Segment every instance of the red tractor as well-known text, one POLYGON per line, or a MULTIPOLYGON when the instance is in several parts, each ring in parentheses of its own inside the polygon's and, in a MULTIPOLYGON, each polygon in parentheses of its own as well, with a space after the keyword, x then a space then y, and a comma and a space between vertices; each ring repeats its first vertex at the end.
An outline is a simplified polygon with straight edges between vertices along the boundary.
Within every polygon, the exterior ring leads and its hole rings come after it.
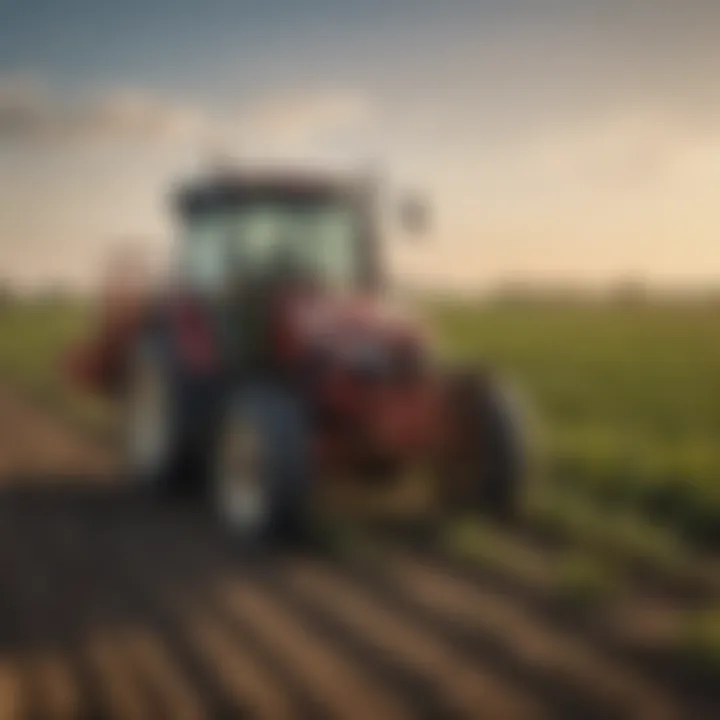
MULTIPOLYGON (((170 493, 191 485, 202 488, 221 522, 249 539, 295 531, 306 525, 317 479, 339 477, 382 483, 419 468, 430 469, 437 479, 438 498, 452 508, 482 510, 506 519, 518 510, 523 473, 518 423, 498 385, 486 373, 443 371, 436 364, 420 329, 381 303, 382 271, 379 260, 377 194, 367 182, 319 175, 245 171, 219 174, 182 187, 175 198, 181 228, 175 280, 165 292, 138 301, 108 302, 99 334, 80 356, 78 371, 87 384, 119 400, 124 412, 123 446, 128 477, 156 493, 170 493)), ((406 206, 405 221, 416 228, 423 220, 422 205, 406 206)))

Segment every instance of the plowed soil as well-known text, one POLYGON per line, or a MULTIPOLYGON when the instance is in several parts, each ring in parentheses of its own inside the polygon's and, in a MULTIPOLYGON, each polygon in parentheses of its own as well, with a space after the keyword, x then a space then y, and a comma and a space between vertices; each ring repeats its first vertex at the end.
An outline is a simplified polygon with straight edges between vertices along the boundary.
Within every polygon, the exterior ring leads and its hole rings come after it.
POLYGON ((154 503, 113 478, 113 461, 102 448, 47 413, 5 392, 0 395, 0 718, 315 718, 673 718, 716 717, 711 699, 697 697, 686 685, 582 632, 509 583, 444 562, 440 555, 414 547, 392 546, 379 564, 341 559, 318 551, 288 550, 244 551, 220 533, 197 502, 154 503))

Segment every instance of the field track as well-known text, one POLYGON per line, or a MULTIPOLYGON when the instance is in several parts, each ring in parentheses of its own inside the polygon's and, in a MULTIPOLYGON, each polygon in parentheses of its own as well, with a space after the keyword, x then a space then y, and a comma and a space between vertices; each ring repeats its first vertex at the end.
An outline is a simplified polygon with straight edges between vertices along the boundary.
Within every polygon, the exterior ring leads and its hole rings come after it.
POLYGON ((112 479, 112 459, 76 431, 6 392, 0 396, 0 718, 199 718, 230 717, 379 719, 384 718, 717 718, 711 706, 634 663, 600 648, 591 640, 533 610, 533 603, 478 573, 464 572, 421 550, 390 548, 381 564, 340 560, 316 553, 280 551, 244 555, 219 534, 199 507, 186 502, 163 506, 148 503, 112 479))

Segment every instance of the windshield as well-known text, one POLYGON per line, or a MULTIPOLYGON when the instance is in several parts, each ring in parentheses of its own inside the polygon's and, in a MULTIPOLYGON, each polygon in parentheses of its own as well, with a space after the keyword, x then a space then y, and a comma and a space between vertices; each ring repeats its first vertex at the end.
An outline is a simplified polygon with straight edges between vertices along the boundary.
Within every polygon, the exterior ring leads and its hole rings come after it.
POLYGON ((269 275, 281 269, 302 275, 322 284, 337 287, 356 286, 360 280, 362 261, 357 213, 349 204, 336 201, 257 200, 253 202, 207 212, 189 218, 183 250, 183 265, 187 278, 200 288, 211 291, 219 290, 231 276, 254 277, 269 275))

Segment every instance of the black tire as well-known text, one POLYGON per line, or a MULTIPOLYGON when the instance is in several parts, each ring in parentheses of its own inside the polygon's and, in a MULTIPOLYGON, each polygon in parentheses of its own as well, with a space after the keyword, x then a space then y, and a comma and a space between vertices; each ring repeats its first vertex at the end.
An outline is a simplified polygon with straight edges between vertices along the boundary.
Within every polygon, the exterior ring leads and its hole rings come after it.
POLYGON ((148 333, 140 337, 128 356, 124 381, 121 438, 124 476, 132 485, 153 497, 162 498, 177 494, 181 486, 183 463, 182 445, 178 420, 178 392, 168 349, 160 336, 148 333), (153 376, 165 407, 158 412, 162 413, 166 437, 163 450, 155 461, 139 458, 137 443, 143 434, 143 429, 139 426, 138 409, 135 405, 138 400, 137 394, 142 391, 138 386, 142 381, 139 376, 146 373, 153 376))
POLYGON ((486 384, 482 402, 485 415, 484 429, 487 433, 486 454, 486 473, 483 486, 485 504, 491 515, 498 519, 507 521, 516 519, 521 513, 527 476, 527 463, 526 430, 523 419, 511 395, 512 390, 502 385, 497 381, 491 381, 486 384))
POLYGON ((302 404, 291 392, 280 386, 268 382, 253 384, 242 389, 234 402, 229 406, 219 429, 214 462, 210 463, 210 478, 208 484, 213 511, 220 522, 233 535, 247 542, 294 538, 306 535, 308 524, 313 476, 310 429, 302 404), (228 503, 236 501, 228 493, 238 493, 238 487, 249 483, 256 485, 254 492, 262 507, 259 517, 252 518, 244 517, 242 512, 234 512, 228 503), (247 456, 240 452, 239 470, 227 467, 228 456, 224 448, 227 443, 232 444, 232 433, 238 433, 241 438, 249 436, 251 449, 247 456), (240 481, 243 471, 255 478, 251 481, 240 481))
POLYGON ((511 389, 487 373, 461 373, 453 376, 450 382, 452 407, 461 437, 457 455, 448 467, 443 467, 443 474, 457 477, 440 478, 451 488, 447 495, 452 510, 473 510, 485 513, 500 521, 512 521, 521 514, 528 471, 527 452, 527 436, 525 422, 511 389))

